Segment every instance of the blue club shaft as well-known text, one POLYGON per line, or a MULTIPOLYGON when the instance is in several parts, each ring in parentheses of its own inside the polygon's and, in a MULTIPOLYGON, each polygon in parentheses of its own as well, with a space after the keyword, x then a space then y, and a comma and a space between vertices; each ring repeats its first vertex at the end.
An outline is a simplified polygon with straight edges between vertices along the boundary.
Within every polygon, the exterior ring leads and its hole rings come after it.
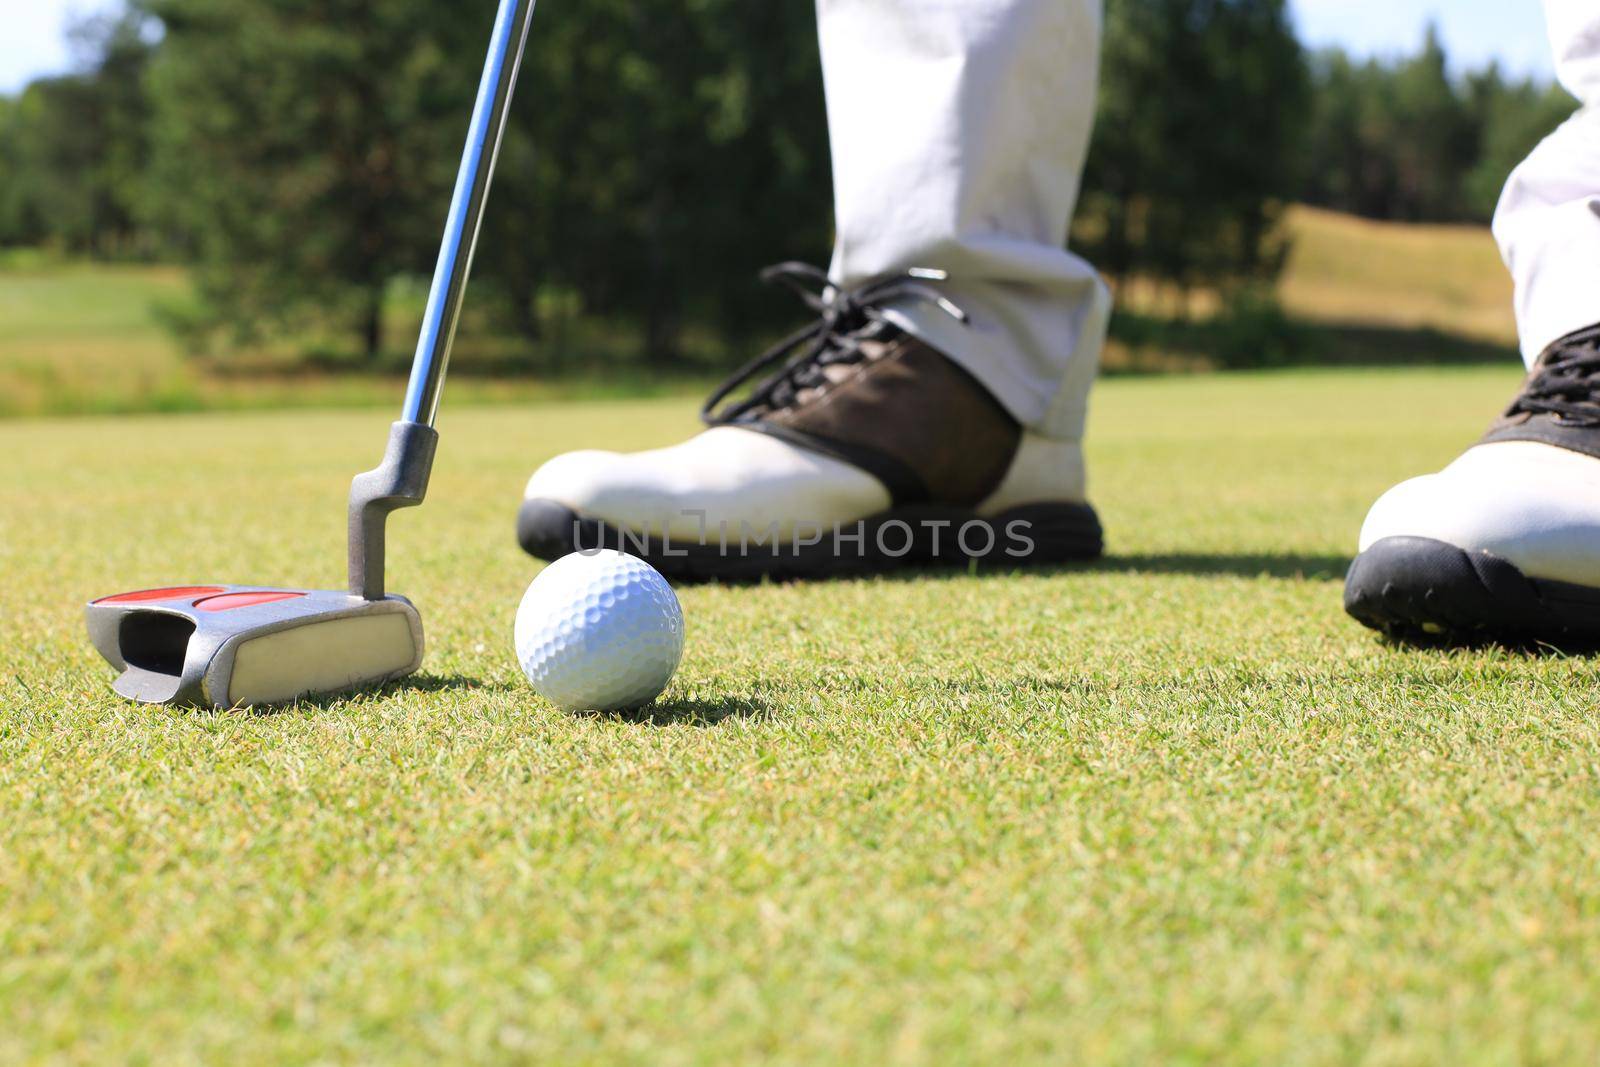
POLYGON ((501 0, 492 40, 451 205, 402 414, 402 421, 434 426, 444 380, 465 297, 472 263, 536 0, 501 0))

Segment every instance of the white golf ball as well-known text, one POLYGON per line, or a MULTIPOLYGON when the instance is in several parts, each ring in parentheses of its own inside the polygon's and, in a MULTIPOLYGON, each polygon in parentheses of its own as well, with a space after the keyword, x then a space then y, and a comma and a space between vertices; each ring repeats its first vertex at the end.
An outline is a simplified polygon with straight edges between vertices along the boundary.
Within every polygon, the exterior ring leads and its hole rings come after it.
POLYGON ((684 647, 684 622, 681 607, 670 585, 660 573, 640 559, 615 551, 571 554, 546 567, 530 585, 521 602, 515 624, 515 645, 519 662, 536 691, 564 710, 625 711, 648 704, 664 690, 678 667, 684 647))

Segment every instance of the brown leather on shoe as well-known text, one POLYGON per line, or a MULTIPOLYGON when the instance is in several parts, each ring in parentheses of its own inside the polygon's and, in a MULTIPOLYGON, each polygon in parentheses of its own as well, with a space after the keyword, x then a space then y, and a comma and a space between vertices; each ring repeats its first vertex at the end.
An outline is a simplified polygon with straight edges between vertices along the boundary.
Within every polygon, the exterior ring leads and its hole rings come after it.
POLYGON ((780 436, 854 464, 883 480, 898 504, 929 502, 974 506, 992 493, 1006 475, 1021 440, 1021 427, 981 384, 951 360, 913 336, 887 328, 888 338, 861 341, 861 362, 827 366, 820 382, 799 392, 787 407, 755 411, 739 424, 780 436))
POLYGON ((732 374, 706 402, 701 415, 708 426, 734 425, 778 436, 798 446, 833 456, 875 476, 888 489, 896 505, 933 503, 970 508, 999 488, 1021 444, 1022 428, 985 387, 949 358, 903 330, 887 312, 898 303, 926 302, 964 323, 967 315, 929 283, 946 278, 941 271, 917 269, 871 281, 848 291, 833 285, 824 271, 806 264, 786 263, 764 270, 762 279, 790 286, 820 317, 732 374))

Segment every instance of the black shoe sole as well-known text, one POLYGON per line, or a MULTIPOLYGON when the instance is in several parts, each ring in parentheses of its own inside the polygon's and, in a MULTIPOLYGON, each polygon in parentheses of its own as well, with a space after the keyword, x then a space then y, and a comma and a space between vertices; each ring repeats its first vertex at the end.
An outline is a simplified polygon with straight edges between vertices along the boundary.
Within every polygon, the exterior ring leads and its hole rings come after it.
POLYGON ((640 557, 672 580, 737 582, 857 576, 914 567, 968 566, 973 563, 1005 569, 1098 559, 1104 552, 1103 530, 1097 515, 1090 505, 1072 503, 1027 505, 987 519, 963 509, 924 507, 899 508, 842 528, 843 538, 828 530, 815 544, 776 546, 752 536, 741 546, 738 531, 730 531, 726 548, 717 529, 710 531, 709 543, 685 543, 625 532, 602 521, 586 517, 555 501, 535 499, 522 502, 516 530, 521 547, 536 558, 553 561, 573 552, 612 548, 640 557))
POLYGON ((1378 541, 1354 560, 1346 580, 1344 603, 1347 613, 1366 626, 1405 641, 1430 644, 1522 643, 1537 642, 1590 646, 1600 641, 1600 589, 1567 583, 1529 578, 1510 562, 1485 551, 1470 552, 1441 541, 1414 537, 1393 537, 1378 541))

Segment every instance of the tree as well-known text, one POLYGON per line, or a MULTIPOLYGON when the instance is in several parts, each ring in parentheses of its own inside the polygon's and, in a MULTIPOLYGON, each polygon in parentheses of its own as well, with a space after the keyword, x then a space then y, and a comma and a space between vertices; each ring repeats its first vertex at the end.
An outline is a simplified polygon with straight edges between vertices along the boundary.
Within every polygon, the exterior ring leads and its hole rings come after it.
POLYGON ((160 18, 166 33, 149 81, 156 104, 153 216, 179 234, 193 255, 197 283, 215 321, 242 339, 326 322, 354 329, 369 361, 383 348, 383 307, 390 280, 399 272, 425 273, 431 263, 475 84, 477 65, 461 58, 488 37, 490 11, 467 18, 453 6, 427 2, 373 4, 360 0, 146 0, 145 9, 160 18))
POLYGON ((1282 206, 1296 193, 1296 150, 1307 103, 1307 77, 1303 54, 1293 34, 1283 0, 1110 0, 1107 6, 1102 95, 1075 244, 1118 280, 1136 272, 1184 290, 1272 276, 1281 265, 1283 249, 1275 234, 1282 206))
POLYGON ((0 180, 0 247, 33 245, 42 241, 43 231, 32 211, 32 199, 26 175, 28 157, 23 148, 25 128, 20 99, 0 96, 0 175, 4 175, 4 180, 0 180))
POLYGON ((1507 84, 1495 67, 1470 79, 1481 131, 1475 162, 1465 176, 1464 193, 1467 214, 1474 219, 1490 219, 1509 175, 1533 150, 1540 141, 1573 115, 1578 103, 1559 84, 1541 84, 1527 80, 1507 84))
POLYGON ((1435 26, 1429 24, 1421 53, 1395 70, 1386 95, 1388 105, 1382 112, 1393 125, 1382 138, 1395 162, 1394 202, 1388 217, 1417 222, 1430 218, 1457 219, 1464 215, 1463 183, 1477 153, 1477 133, 1465 102, 1450 80, 1447 56, 1435 26))
MULTIPOLYGON (((755 269, 774 257, 825 250, 830 190, 812 15, 796 6, 700 0, 667 8, 624 0, 591 0, 539 13, 481 247, 480 278, 504 291, 516 325, 529 337, 540 336, 539 293, 553 288, 575 293, 588 313, 640 324, 649 356, 667 362, 677 357, 684 323, 691 318, 737 332, 759 316, 759 299, 745 296, 755 269)), ((156 218, 181 233, 194 254, 200 286, 219 323, 248 338, 309 316, 356 324, 369 356, 381 348, 381 311, 388 282, 398 274, 428 272, 477 77, 489 23, 428 0, 143 0, 167 30, 150 82, 157 101, 156 185, 165 191, 156 218)))
MULTIPOLYGON (((300 340, 338 330, 370 358, 384 348, 384 299, 393 278, 429 275, 487 39, 492 5, 447 5, 431 0, 136 0, 132 13, 81 29, 79 73, 38 83, 0 107, 0 243, 45 243, 95 256, 164 253, 192 264, 204 308, 200 332, 246 342, 282 332, 300 340)), ((637 338, 644 358, 663 365, 717 348, 744 349, 793 309, 751 283, 757 267, 777 258, 826 258, 832 191, 813 13, 807 5, 691 0, 665 6, 628 0, 589 0, 539 10, 480 248, 475 306, 505 312, 532 358, 551 359, 551 307, 637 338)), ((1483 71, 1455 78, 1436 33, 1404 62, 1355 62, 1340 52, 1304 57, 1280 0, 1107 0, 1104 88, 1073 244, 1112 276, 1151 278, 1176 290, 1240 288, 1275 275, 1286 251, 1278 224, 1284 204, 1298 198, 1374 217, 1426 220, 1487 218, 1507 173, 1575 104, 1558 89, 1483 71)))
POLYGON ((1431 28, 1418 55, 1396 62, 1353 62, 1341 52, 1324 52, 1313 62, 1314 105, 1307 142, 1304 195, 1310 202, 1371 217, 1409 221, 1488 221, 1508 172, 1577 105, 1559 87, 1527 81, 1509 82, 1495 66, 1460 77, 1452 77, 1446 52, 1431 28))
POLYGON ((486 242, 484 269, 507 286, 524 332, 539 332, 533 299, 542 286, 576 292, 588 312, 640 324, 645 356, 662 364, 679 359, 683 326, 693 319, 737 340, 769 321, 770 299, 752 283, 756 270, 777 258, 826 255, 831 211, 831 182, 813 12, 804 5, 707 0, 663 6, 624 0, 591 0, 539 11, 503 161, 503 174, 486 229, 518 238, 486 242))
POLYGON ((0 241, 22 244, 53 243, 64 251, 100 256, 147 254, 151 249, 140 228, 138 214, 148 156, 147 130, 148 106, 142 80, 154 48, 147 20, 134 13, 92 19, 75 26, 73 36, 83 69, 78 73, 33 82, 0 118, 6 180, 0 194, 0 241))

